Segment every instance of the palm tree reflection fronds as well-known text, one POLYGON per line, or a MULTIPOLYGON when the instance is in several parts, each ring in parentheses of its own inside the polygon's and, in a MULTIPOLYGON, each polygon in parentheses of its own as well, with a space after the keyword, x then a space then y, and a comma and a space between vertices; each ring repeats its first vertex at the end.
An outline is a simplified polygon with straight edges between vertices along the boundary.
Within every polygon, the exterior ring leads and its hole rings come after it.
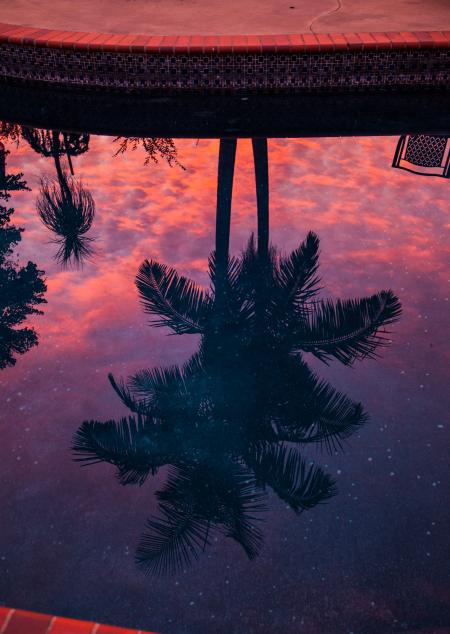
POLYGON ((145 312, 159 317, 151 323, 155 326, 166 326, 171 328, 178 334, 193 334, 201 332, 203 323, 208 313, 209 304, 208 297, 194 282, 178 274, 173 268, 153 261, 146 260, 141 266, 136 277, 136 283, 145 312))
POLYGON ((37 207, 40 218, 47 228, 51 230, 57 237, 54 241, 60 246, 55 257, 60 264, 67 266, 71 264, 80 265, 84 259, 92 257, 94 250, 92 246, 93 238, 85 235, 91 228, 95 212, 95 203, 89 191, 84 188, 81 182, 64 174, 64 179, 51 182, 45 180, 41 181, 40 195, 37 201, 37 207))
POLYGON ((326 501, 336 494, 335 482, 320 468, 312 464, 308 467, 297 450, 283 445, 264 444, 251 451, 247 459, 253 470, 259 483, 263 486, 268 486, 297 513, 312 508, 318 504, 326 501))
POLYGON ((92 420, 83 422, 75 434, 73 441, 73 450, 77 455, 75 461, 91 464, 99 462, 106 462, 113 465, 117 468, 117 478, 121 484, 143 484, 149 473, 155 474, 160 466, 169 458, 158 445, 157 439, 145 418, 139 416, 135 417, 122 418, 117 422, 113 420, 102 422, 92 420))
POLYGON ((299 338, 296 344, 297 348, 312 353, 326 363, 330 357, 334 357, 346 365, 351 365, 355 360, 375 356, 377 349, 388 342, 386 327, 398 321, 401 313, 401 306, 397 297, 390 290, 380 292, 370 297, 358 299, 339 300, 335 303, 329 300, 314 303, 309 311, 307 323, 299 334, 299 338))
POLYGON ((143 536, 136 553, 136 563, 148 573, 163 575, 179 572, 190 565, 210 543, 210 538, 213 533, 218 531, 238 542, 251 560, 256 557, 262 545, 262 534, 255 525, 258 520, 257 514, 265 509, 263 492, 256 487, 254 479, 245 467, 234 463, 210 464, 182 464, 171 470, 164 488, 158 494, 160 516, 150 519, 147 524, 147 531, 143 536))

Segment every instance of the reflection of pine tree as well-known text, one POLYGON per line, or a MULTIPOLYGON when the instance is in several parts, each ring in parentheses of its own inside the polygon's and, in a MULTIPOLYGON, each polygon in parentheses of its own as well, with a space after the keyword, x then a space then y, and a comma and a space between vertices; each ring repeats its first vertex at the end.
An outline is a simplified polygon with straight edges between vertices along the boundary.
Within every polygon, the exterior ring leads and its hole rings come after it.
POLYGON ((138 147, 142 147, 146 156, 143 164, 147 165, 151 162, 156 164, 161 160, 165 160, 169 166, 177 166, 185 169, 180 163, 178 159, 177 149, 172 138, 135 137, 115 137, 114 142, 118 143, 118 148, 113 156, 126 153, 128 150, 135 151, 138 147))
MULTIPOLYGON (((42 314, 35 306, 45 303, 44 294, 46 290, 43 274, 34 263, 29 261, 25 267, 19 267, 13 257, 14 248, 21 240, 22 229, 10 224, 10 219, 15 210, 0 203, 0 369, 16 364, 15 355, 24 353, 37 344, 38 340, 35 330, 29 327, 16 328, 31 314, 42 314)), ((23 190, 28 189, 22 178, 24 174, 6 175, 6 159, 7 153, 0 143, 0 201, 8 201, 10 197, 9 191, 23 190)))

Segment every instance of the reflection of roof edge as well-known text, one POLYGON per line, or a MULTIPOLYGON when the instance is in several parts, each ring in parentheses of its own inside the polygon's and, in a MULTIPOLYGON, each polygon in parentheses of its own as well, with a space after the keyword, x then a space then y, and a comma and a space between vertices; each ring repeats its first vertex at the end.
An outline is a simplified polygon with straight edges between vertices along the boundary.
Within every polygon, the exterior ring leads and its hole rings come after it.
POLYGON ((342 52, 353 50, 408 49, 450 49, 450 31, 392 32, 296 34, 278 35, 241 35, 229 36, 225 35, 209 36, 194 35, 190 36, 153 36, 133 34, 118 34, 91 32, 83 32, 42 29, 0 23, 0 43, 65 49, 135 53, 195 54, 204 53, 295 53, 342 52))

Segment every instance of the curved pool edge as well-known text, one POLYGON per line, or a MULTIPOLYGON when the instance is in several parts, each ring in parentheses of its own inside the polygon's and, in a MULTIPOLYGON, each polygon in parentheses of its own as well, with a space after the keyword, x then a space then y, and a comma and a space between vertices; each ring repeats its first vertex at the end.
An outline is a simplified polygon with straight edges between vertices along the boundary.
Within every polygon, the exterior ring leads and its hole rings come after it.
POLYGON ((268 35, 204 36, 153 36, 134 34, 88 33, 24 27, 0 23, 0 78, 78 87, 154 91, 229 91, 253 90, 288 91, 391 89, 426 87, 448 89, 450 72, 450 31, 436 32, 342 33, 268 35))

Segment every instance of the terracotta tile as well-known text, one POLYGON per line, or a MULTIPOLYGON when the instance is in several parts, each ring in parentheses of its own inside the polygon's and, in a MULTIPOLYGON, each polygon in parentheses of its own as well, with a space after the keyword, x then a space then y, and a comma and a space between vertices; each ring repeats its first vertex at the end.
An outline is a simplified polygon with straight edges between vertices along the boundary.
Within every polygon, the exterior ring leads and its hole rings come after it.
POLYGON ((44 36, 48 33, 48 29, 42 29, 35 31, 33 34, 28 37, 23 38, 23 43, 26 44, 35 44, 36 39, 40 37, 40 36, 44 36))
POLYGON ((15 29, 7 33, 8 41, 14 43, 22 42, 21 41, 24 37, 28 37, 37 30, 36 28, 22 27, 16 27, 15 29))
POLYGON ((203 39, 204 40, 203 36, 202 36, 195 35, 191 36, 189 47, 190 47, 190 53, 203 53, 204 43, 203 39))
POLYGON ((332 33, 331 32, 330 37, 333 43, 335 50, 339 50, 343 49, 344 50, 348 48, 348 44, 347 41, 343 35, 338 33, 332 33))
POLYGON ((320 46, 316 36, 313 34, 302 34, 302 36, 304 43, 305 50, 314 50, 318 51, 320 50, 320 46))
POLYGON ((9 619, 11 618, 13 611, 12 609, 5 607, 0 607, 0 632, 4 626, 9 619))
POLYGON ((130 52, 130 46, 131 42, 135 39, 135 35, 131 34, 127 34, 121 42, 116 45, 116 50, 120 52, 130 52))
POLYGON ((99 33, 98 33, 91 32, 83 34, 75 43, 74 41, 74 48, 79 49, 88 49, 89 45, 90 42, 96 38, 99 33))
POLYGON ((353 49, 360 50, 364 47, 362 40, 359 36, 359 34, 353 33, 344 33, 343 35, 347 41, 349 49, 353 49))
POLYGON ((247 48, 248 52, 258 53, 262 52, 262 44, 261 39, 259 36, 255 35, 247 35, 247 48))
POLYGON ((178 36, 175 44, 174 51, 176 53, 185 53, 189 52, 190 36, 178 36))
POLYGON ((406 45, 405 41, 400 32, 385 32, 384 34, 386 35, 391 42, 394 48, 404 48, 407 46, 406 45))
POLYGON ((276 46, 276 50, 281 52, 286 51, 291 51, 292 47, 291 41, 287 35, 275 35, 274 37, 276 46))
POLYGON ((433 39, 435 43, 435 46, 441 48, 445 48, 450 47, 450 42, 448 38, 440 32, 434 31, 433 31, 429 33, 433 39))
POLYGON ((377 45, 376 41, 374 37, 374 34, 370 33, 357 33, 356 35, 358 36, 362 43, 364 49, 369 48, 375 48, 377 45))
POLYGON ((422 48, 425 47, 434 47, 435 43, 432 37, 430 32, 425 31, 422 31, 418 32, 413 32, 420 42, 422 48))
POLYGON ((262 50, 268 52, 274 52, 277 50, 276 47, 276 40, 274 36, 266 35, 260 35, 262 36, 257 36, 261 44, 262 50))
POLYGON ((235 35, 237 36, 232 36, 233 46, 233 51, 237 52, 242 53, 247 51, 247 36, 239 35, 235 35))
POLYGON ((126 37, 126 35, 124 34, 114 34, 112 35, 110 34, 108 39, 103 43, 101 48, 105 51, 116 51, 117 49, 118 44, 123 41, 126 37))
POLYGON ((178 36, 163 36, 160 41, 158 45, 158 51, 161 53, 174 53, 174 48, 178 39, 178 36))
POLYGON ((130 44, 130 51, 138 53, 141 52, 145 52, 147 47, 152 47, 152 45, 156 47, 154 51, 158 51, 158 47, 162 37, 158 38, 157 41, 150 42, 151 36, 140 34, 135 36, 133 40, 130 44))
POLYGON ((320 50, 327 51, 333 50, 334 48, 333 42, 328 34, 316 34, 316 37, 319 42, 320 46, 320 50))
POLYGON ((17 28, 18 27, 10 24, 3 23, 0 23, 0 35, 2 35, 17 28))
POLYGON ((291 43, 293 49, 294 49, 301 52, 304 50, 304 41, 302 35, 298 34, 289 34, 288 37, 291 43))
POLYGON ((46 634, 53 616, 16 610, 13 614, 5 631, 4 634, 46 634))
POLYGON ((48 47, 57 48, 61 48, 64 40, 68 39, 72 36, 72 32, 68 31, 59 31, 50 36, 49 35, 45 36, 46 41, 48 47))
POLYGON ((389 38, 383 33, 378 32, 376 33, 371 33, 372 37, 374 38, 377 45, 377 48, 392 48, 392 44, 389 38))
POLYGON ((204 48, 205 52, 211 51, 212 52, 217 52, 218 48, 218 44, 219 40, 218 36, 204 36, 204 48))
POLYGON ((400 32, 400 36, 404 39, 406 47, 413 48, 420 48, 420 43, 417 37, 411 32, 400 32))
POLYGON ((137 630, 126 629, 112 626, 104 625, 100 625, 96 631, 96 634, 138 634, 137 630))
POLYGON ((89 43, 89 49, 92 50, 102 50, 103 46, 110 38, 111 34, 105 33, 101 33, 103 34, 100 34, 94 39, 89 43))
POLYGON ((233 38, 230 36, 219 36, 219 45, 218 43, 219 52, 224 53, 228 53, 233 51, 233 38))
POLYGON ((81 621, 67 618, 57 617, 53 623, 49 634, 91 634, 95 623, 85 621, 81 621))

